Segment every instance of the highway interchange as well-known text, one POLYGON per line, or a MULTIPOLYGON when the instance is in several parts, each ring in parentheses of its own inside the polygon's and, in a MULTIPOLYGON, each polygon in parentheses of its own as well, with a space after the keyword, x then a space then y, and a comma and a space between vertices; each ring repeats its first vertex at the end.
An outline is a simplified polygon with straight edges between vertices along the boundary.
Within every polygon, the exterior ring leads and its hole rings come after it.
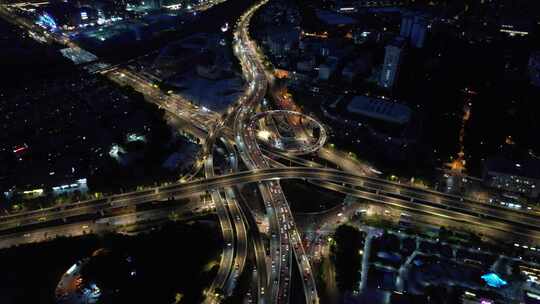
MULTIPOLYGON (((259 303, 287 303, 291 301, 292 268, 294 262, 299 271, 306 303, 318 303, 319 299, 309 256, 302 243, 302 235, 297 227, 288 202, 279 181, 283 179, 299 179, 317 182, 318 186, 423 217, 428 217, 440 223, 471 227, 487 236, 503 239, 510 239, 535 246, 540 244, 540 220, 536 211, 513 210, 425 189, 421 189, 360 174, 326 168, 317 163, 303 159, 298 155, 314 153, 323 147, 326 136, 324 129, 315 145, 305 145, 303 151, 268 151, 262 148, 257 137, 257 122, 270 114, 261 110, 261 104, 267 93, 270 81, 254 42, 249 35, 249 24, 254 13, 269 0, 256 3, 238 19, 234 34, 234 51, 241 64, 246 84, 245 93, 221 115, 194 105, 180 96, 163 93, 147 78, 123 67, 116 67, 102 73, 119 84, 131 86, 144 95, 147 101, 155 103, 188 124, 187 131, 202 139, 203 153, 194 173, 178 183, 66 205, 0 217, 0 230, 2 241, 9 244, 9 240, 49 230, 51 235, 62 229, 80 230, 83 216, 90 214, 106 218, 111 210, 161 201, 170 202, 183 198, 209 193, 220 223, 224 244, 218 272, 211 285, 205 292, 205 303, 215 303, 232 294, 242 272, 252 270, 245 266, 251 251, 255 259, 252 284, 255 294, 250 300, 259 303), (238 186, 255 183, 264 202, 248 202, 239 195, 238 186), (216 175, 213 155, 218 144, 225 147, 227 158, 226 169, 220 175, 216 175), (259 231, 252 208, 256 204, 262 204, 269 227, 269 232, 259 231), (202 169, 203 178, 195 179, 198 169, 202 169)), ((270 131, 276 133, 271 124, 266 124, 270 131)), ((138 212, 136 208, 124 212, 138 212)))

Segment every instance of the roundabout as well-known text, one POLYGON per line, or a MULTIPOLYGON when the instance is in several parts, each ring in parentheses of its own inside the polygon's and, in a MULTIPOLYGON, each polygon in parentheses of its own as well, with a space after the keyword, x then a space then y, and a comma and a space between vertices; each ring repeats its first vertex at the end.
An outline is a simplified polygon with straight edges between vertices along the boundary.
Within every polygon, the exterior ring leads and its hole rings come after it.
POLYGON ((271 149, 293 155, 301 155, 313 153, 317 151, 323 147, 327 139, 327 133, 323 125, 313 118, 305 114, 299 112, 284 110, 270 110, 253 115, 249 121, 248 130, 255 130, 257 139, 262 142, 271 149))

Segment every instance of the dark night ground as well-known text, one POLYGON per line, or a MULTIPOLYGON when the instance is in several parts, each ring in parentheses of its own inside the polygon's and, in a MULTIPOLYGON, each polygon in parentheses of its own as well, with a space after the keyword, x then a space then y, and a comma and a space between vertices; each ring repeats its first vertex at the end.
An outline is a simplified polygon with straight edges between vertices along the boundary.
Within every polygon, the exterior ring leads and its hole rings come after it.
MULTIPOLYGON (((113 250, 116 256, 131 256, 137 271, 137 279, 132 283, 123 285, 128 292, 121 293, 120 297, 104 303, 173 303, 176 291, 183 294, 185 303, 199 303, 200 291, 213 279, 214 271, 203 273, 204 265, 213 259, 217 259, 219 254, 220 235, 214 223, 210 225, 199 223, 193 225, 183 224, 171 224, 158 231, 133 237, 117 235, 89 236, 66 239, 2 250, 0 252, 0 304, 26 304, 30 303, 53 304, 55 287, 63 273, 79 259, 90 256, 94 250, 105 247, 113 250)), ((114 271, 107 271, 107 275, 114 275, 114 271)))
POLYGON ((345 195, 318 187, 315 185, 304 181, 296 180, 282 180, 280 183, 282 187, 293 212, 319 212, 330 209, 342 203, 345 195))

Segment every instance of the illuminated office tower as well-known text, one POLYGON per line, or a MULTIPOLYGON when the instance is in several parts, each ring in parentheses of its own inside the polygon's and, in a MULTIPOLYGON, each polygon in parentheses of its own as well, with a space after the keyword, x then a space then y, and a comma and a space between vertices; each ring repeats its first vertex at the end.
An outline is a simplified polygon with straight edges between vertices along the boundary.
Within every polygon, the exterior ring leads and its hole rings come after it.
POLYGON ((393 88, 398 77, 399 72, 399 68, 402 60, 404 49, 405 41, 402 37, 398 37, 385 47, 385 53, 384 64, 383 64, 379 81, 379 86, 389 89, 393 88))

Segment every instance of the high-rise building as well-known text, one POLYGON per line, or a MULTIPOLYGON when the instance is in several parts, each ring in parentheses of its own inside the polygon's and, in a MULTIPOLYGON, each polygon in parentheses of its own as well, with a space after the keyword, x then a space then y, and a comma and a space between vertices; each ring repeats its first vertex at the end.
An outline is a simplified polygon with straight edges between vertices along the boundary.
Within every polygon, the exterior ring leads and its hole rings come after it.
POLYGON ((145 1, 148 5, 150 7, 154 9, 160 9, 162 6, 162 1, 160 0, 145 0, 145 1))
POLYGON ((424 45, 429 25, 429 20, 425 15, 411 12, 405 12, 402 16, 400 31, 400 36, 408 39, 411 45, 416 48, 422 48, 424 45))
POLYGON ((424 45, 427 33, 427 28, 428 30, 429 22, 428 20, 425 16, 419 15, 415 17, 415 19, 410 38, 410 45, 416 48, 422 48, 424 45))
POLYGON ((536 52, 531 53, 528 64, 529 76, 531 83, 535 86, 540 87, 540 51, 536 51, 536 52))
POLYGON ((286 26, 282 26, 284 27, 275 28, 271 31, 269 31, 264 41, 264 42, 268 47, 271 54, 277 57, 285 57, 289 55, 291 51, 295 50, 298 46, 300 39, 300 31, 296 28, 291 28, 286 26))
POLYGON ((400 29, 400 36, 408 38, 411 34, 414 23, 414 19, 415 15, 413 13, 409 12, 403 12, 402 17, 400 29))
POLYGON ((399 68, 401 63, 404 51, 405 41, 403 37, 396 37, 390 44, 385 47, 385 56, 379 80, 379 86, 389 89, 393 88, 398 77, 399 72, 399 68))
POLYGON ((323 80, 327 80, 333 75, 336 70, 338 63, 338 59, 334 57, 328 57, 325 63, 321 64, 319 67, 319 76, 318 74, 319 79, 323 80))

